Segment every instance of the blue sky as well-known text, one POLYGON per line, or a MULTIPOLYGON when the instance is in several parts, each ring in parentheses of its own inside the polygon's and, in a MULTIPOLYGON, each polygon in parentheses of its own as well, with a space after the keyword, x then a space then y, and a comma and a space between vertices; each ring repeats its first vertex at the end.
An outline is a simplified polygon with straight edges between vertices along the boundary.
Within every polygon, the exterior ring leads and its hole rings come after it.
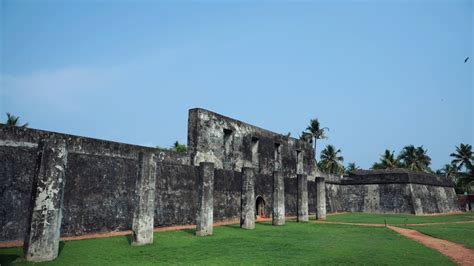
POLYGON ((0 68, 0 113, 10 112, 29 122, 31 127, 135 144, 169 146, 176 140, 186 142, 188 108, 201 107, 278 132, 298 136, 311 118, 318 117, 322 125, 330 128, 329 139, 320 142, 319 149, 330 143, 341 149, 346 163, 355 162, 364 168, 370 167, 387 148, 398 153, 405 144, 424 145, 432 159, 432 166, 435 170, 450 161, 449 155, 460 142, 473 144, 474 131, 472 50, 473 42, 473 1, 268 1, 260 2, 240 1, 161 2, 155 1, 15 1, 2 0, 0 4, 1 63, 0 68), (472 61, 463 62, 468 55, 472 61))

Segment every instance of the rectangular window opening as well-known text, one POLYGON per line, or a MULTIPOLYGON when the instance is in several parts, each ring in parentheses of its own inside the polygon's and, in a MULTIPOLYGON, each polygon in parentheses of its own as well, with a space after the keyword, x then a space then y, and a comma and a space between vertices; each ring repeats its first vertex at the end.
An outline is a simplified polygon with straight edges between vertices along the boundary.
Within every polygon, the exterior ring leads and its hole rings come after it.
POLYGON ((224 129, 223 131, 224 135, 224 149, 223 168, 226 169, 231 170, 232 168, 232 149, 233 135, 233 131, 228 129, 224 129))
POLYGON ((252 137, 251 142, 251 155, 252 165, 256 170, 256 171, 260 172, 259 163, 259 155, 258 151, 259 143, 259 139, 255 137, 252 137))
POLYGON ((275 143, 274 146, 274 157, 275 167, 274 167, 276 171, 282 170, 281 169, 282 164, 281 151, 281 145, 279 143, 275 143))
POLYGON ((303 174, 303 152, 299 150, 297 150, 296 153, 296 173, 299 174, 303 174))

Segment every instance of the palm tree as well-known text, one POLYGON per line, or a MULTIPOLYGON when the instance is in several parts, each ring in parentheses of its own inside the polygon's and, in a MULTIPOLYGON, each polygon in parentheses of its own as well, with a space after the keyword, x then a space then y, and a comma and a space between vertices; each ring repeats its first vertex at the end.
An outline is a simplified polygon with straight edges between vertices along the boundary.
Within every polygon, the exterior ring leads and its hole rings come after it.
POLYGON ((472 162, 474 159, 474 155, 472 151, 472 146, 468 144, 462 144, 462 143, 458 146, 456 146, 456 151, 455 153, 451 153, 450 156, 454 158, 451 163, 456 166, 458 170, 460 170, 464 167, 467 171, 468 170, 472 167, 473 163, 472 162))
POLYGON ((345 170, 345 173, 348 174, 353 171, 356 170, 360 169, 360 167, 355 164, 357 163, 353 162, 351 163, 349 163, 345 170))
POLYGON ((335 147, 331 145, 327 145, 325 149, 322 150, 320 158, 320 162, 318 164, 319 167, 325 172, 337 174, 338 173, 342 173, 344 170, 342 163, 344 159, 343 156, 341 156, 337 155, 342 151, 338 148, 337 151, 335 147))
POLYGON ((316 148, 318 139, 327 139, 327 136, 325 135, 326 131, 329 131, 329 128, 325 127, 321 128, 319 122, 317 118, 309 120, 311 121, 305 132, 303 132, 301 138, 305 139, 310 143, 314 144, 314 155, 316 160, 317 153, 316 148))
POLYGON ((391 169, 396 168, 400 166, 400 164, 399 160, 395 158, 394 151, 390 152, 387 148, 382 156, 381 154, 380 161, 373 164, 372 169, 391 169))
POLYGON ((445 164, 442 168, 436 171, 436 174, 441 175, 448 178, 455 180, 458 173, 458 169, 456 165, 452 164, 445 164))
POLYGON ((177 141, 175 141, 172 148, 170 149, 178 152, 186 152, 187 150, 187 148, 185 144, 181 144, 177 141))
POLYGON ((398 157, 401 162, 401 167, 409 169, 415 171, 421 171, 430 172, 431 170, 429 166, 431 162, 431 158, 427 154, 427 150, 424 149, 423 146, 416 147, 413 145, 408 145, 403 148, 398 157))
POLYGON ((308 143, 312 144, 313 142, 312 134, 308 132, 303 131, 300 136, 300 140, 302 140, 308 143))
MULTIPOLYGON (((18 126, 19 122, 19 116, 15 116, 9 113, 6 113, 7 117, 7 120, 5 124, 8 126, 18 126)), ((23 124, 25 125, 20 126, 24 128, 28 127, 28 123, 23 124)))

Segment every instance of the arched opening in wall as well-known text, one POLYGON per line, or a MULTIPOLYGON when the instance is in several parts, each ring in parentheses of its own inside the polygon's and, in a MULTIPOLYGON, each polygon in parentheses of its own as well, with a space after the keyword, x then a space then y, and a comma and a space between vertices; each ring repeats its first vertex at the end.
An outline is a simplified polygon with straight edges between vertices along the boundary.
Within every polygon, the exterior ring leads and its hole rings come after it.
POLYGON ((262 196, 257 196, 256 201, 256 214, 257 218, 262 218, 266 217, 265 210, 265 201, 262 196))

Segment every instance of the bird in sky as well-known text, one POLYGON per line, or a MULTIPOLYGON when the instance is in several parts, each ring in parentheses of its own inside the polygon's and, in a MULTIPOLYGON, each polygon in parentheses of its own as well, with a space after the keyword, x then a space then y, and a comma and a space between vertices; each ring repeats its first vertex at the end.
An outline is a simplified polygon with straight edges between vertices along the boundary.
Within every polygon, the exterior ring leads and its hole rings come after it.
POLYGON ((469 59, 469 57, 467 57, 464 61, 465 64, 469 59))

